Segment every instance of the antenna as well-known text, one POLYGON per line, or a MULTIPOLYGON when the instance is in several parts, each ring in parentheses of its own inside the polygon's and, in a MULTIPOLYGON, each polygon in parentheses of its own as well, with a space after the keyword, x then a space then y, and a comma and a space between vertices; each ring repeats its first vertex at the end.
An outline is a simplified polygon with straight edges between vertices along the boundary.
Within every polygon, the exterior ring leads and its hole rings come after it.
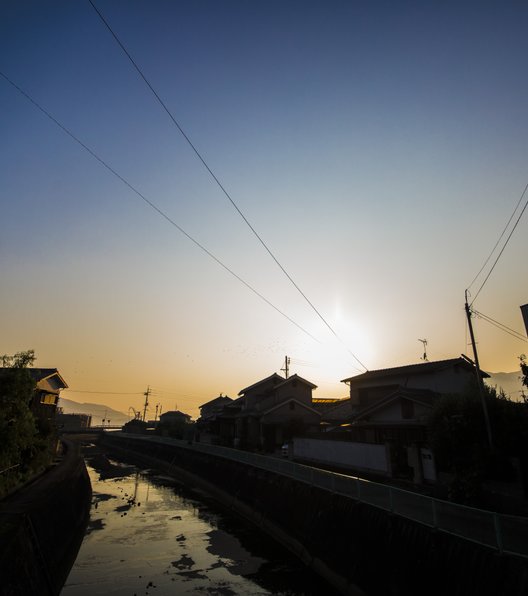
POLYGON ((427 339, 417 339, 423 344, 424 354, 423 352, 423 357, 420 359, 427 362, 428 360, 427 353, 426 348, 427 350, 427 339))
POLYGON ((285 357, 284 364, 284 368, 281 368, 280 370, 285 372, 285 378, 287 379, 289 376, 289 371, 290 357, 286 356, 285 357))

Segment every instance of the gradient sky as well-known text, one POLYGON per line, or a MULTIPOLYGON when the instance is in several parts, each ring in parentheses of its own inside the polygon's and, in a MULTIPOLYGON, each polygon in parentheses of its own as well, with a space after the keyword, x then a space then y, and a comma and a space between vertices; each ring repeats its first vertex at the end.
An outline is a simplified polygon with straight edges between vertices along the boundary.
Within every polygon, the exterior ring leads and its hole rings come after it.
MULTIPOLYGON (((222 393, 235 397, 240 389, 280 369, 287 353, 292 370, 319 386, 315 397, 342 397, 348 392, 339 380, 363 371, 348 350, 370 369, 419 362, 425 337, 431 361, 468 353, 463 294, 490 253, 528 181, 528 5, 523 2, 392 2, 93 0, 253 227, 343 341, 339 343, 275 264, 212 179, 105 28, 87 0, 9 0, 0 4, 0 70, 213 254, 316 339, 296 327, 230 275, 124 185, 0 77, 0 186, 2 214, 0 221, 0 353, 34 348, 38 366, 58 367, 70 387, 64 398, 107 404, 123 411, 141 406, 147 384, 156 390, 151 401, 198 416, 198 406, 222 393)), ((520 332, 524 332, 519 306, 527 302, 528 217, 526 213, 474 306, 483 313, 520 332)), ((475 325, 484 370, 514 372, 527 345, 477 318, 475 325)), ((489 267, 470 289, 475 295, 489 267)))

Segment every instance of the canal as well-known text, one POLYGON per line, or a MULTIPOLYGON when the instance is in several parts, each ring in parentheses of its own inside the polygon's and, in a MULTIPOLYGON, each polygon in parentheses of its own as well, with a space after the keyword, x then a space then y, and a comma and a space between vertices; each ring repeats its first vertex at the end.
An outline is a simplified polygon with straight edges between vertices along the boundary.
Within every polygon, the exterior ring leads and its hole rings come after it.
POLYGON ((217 596, 254 595, 314 596, 321 594, 334 595, 334 590, 275 542, 258 532, 244 521, 222 509, 206 495, 192 490, 172 478, 152 469, 142 469, 133 464, 108 457, 95 445, 84 446, 86 462, 92 485, 93 494, 89 525, 77 558, 60 596, 95 596, 101 594, 114 596, 183 595, 189 594, 217 596))

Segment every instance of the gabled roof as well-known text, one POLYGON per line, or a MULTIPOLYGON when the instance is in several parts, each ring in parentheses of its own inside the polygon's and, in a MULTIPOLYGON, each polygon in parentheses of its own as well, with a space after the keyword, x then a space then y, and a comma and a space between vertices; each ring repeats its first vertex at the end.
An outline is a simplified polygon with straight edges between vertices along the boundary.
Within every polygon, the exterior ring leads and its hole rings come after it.
POLYGON ((209 401, 199 406, 200 409, 207 406, 211 406, 217 404, 219 405, 223 403, 231 402, 233 401, 231 397, 225 396, 220 395, 212 400, 209 401))
POLYGON ((278 384, 274 386, 277 388, 286 385, 294 381, 300 382, 304 384, 309 386, 310 388, 315 389, 318 387, 305 379, 301 377, 296 374, 294 374, 289 377, 278 384))
POLYGON ((301 407, 314 413, 321 416, 321 413, 313 408, 297 400, 292 398, 293 399, 288 399, 281 402, 271 407, 267 410, 261 413, 262 417, 277 409, 278 409, 289 403, 294 402, 301 407))
POLYGON ((274 381, 274 386, 281 382, 285 380, 284 378, 276 373, 273 374, 239 391, 238 396, 242 395, 247 392, 259 386, 259 385, 267 383, 272 380, 274 381))
POLYGON ((433 391, 418 389, 412 389, 400 387, 395 391, 372 404, 366 406, 349 417, 349 420, 357 421, 369 415, 378 410, 382 409, 391 403, 402 398, 419 404, 429 408, 433 407, 434 403, 439 396, 439 394, 433 391))
POLYGON ((178 410, 173 410, 175 411, 167 411, 160 415, 160 420, 163 418, 169 419, 170 418, 178 418, 176 417, 182 418, 182 417, 190 419, 191 417, 190 415, 185 413, 178 410))
MULTIPOLYGON (((460 366, 469 371, 475 371, 473 362, 465 356, 456 358, 430 362, 425 362, 397 367, 368 371, 358 375, 340 380, 345 383, 361 381, 365 381, 392 376, 401 375, 412 375, 427 374, 457 366, 460 366)), ((490 376, 482 370, 481 373, 483 378, 487 378, 490 376)))
POLYGON ((49 378, 53 376, 56 376, 64 388, 68 388, 68 386, 56 368, 28 368, 29 372, 36 383, 49 378))

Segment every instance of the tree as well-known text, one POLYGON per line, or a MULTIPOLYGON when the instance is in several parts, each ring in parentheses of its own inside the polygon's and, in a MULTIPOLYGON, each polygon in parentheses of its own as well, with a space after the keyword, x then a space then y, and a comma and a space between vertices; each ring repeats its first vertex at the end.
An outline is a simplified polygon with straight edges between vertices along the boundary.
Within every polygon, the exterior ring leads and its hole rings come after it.
POLYGON ((487 404, 492 431, 494 448, 490 449, 487 441, 485 420, 476 382, 469 386, 465 393, 445 396, 439 399, 429 420, 429 435, 439 471, 449 472, 453 476, 449 486, 450 499, 472 505, 481 505, 482 482, 489 479, 500 480, 512 480, 515 473, 510 459, 520 455, 528 438, 528 409, 525 404, 509 400, 504 393, 489 387, 485 388, 487 404))
POLYGON ((524 402, 528 404, 528 396, 524 390, 527 389, 528 391, 528 363, 526 359, 526 355, 523 354, 519 356, 521 375, 520 379, 522 386, 522 397, 524 402))
POLYGON ((0 496, 28 477, 48 462, 50 457, 47 439, 39 433, 37 422, 30 409, 30 405, 35 389, 35 382, 28 370, 35 360, 35 355, 33 350, 16 353, 14 356, 1 356, 3 367, 0 372, 0 496))

